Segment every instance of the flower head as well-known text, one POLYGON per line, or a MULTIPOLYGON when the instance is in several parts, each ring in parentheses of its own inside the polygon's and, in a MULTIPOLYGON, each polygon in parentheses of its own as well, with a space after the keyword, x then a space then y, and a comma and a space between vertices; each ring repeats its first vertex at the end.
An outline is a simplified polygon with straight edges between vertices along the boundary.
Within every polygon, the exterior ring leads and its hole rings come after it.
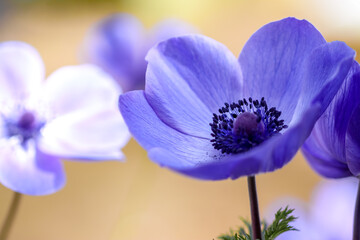
POLYGON ((174 38, 160 43, 150 50, 146 58, 148 62, 145 90, 129 92, 121 96, 119 102, 120 109, 129 129, 135 138, 148 152, 151 159, 161 165, 190 176, 203 179, 220 179, 231 178, 271 171, 280 168, 291 159, 308 136, 314 124, 328 105, 340 87, 354 60, 354 51, 341 42, 326 42, 319 32, 307 21, 289 18, 265 25, 249 39, 237 60, 226 47, 212 39, 199 35, 192 35, 174 38))
POLYGON ((93 28, 85 40, 84 53, 86 61, 98 65, 109 73, 115 78, 125 91, 139 89, 144 89, 146 64, 144 59, 147 51, 158 42, 165 40, 171 37, 182 35, 188 33, 195 32, 194 28, 187 24, 178 20, 172 19, 166 20, 155 25, 151 31, 147 32, 139 20, 130 14, 121 13, 112 15, 104 19, 93 28))
POLYGON ((320 174, 325 177, 333 178, 337 178, 360 175, 360 122, 360 100, 359 96, 360 90, 360 65, 355 61, 352 67, 339 91, 336 95, 334 99, 324 113, 319 119, 315 125, 311 134, 302 147, 303 152, 310 165, 320 174))
POLYGON ((89 65, 71 66, 61 68, 48 77, 47 82, 43 82, 45 73, 43 63, 37 51, 26 43, 18 42, 5 42, 0 44, 0 127, 0 182, 7 187, 15 191, 26 194, 35 195, 50 194, 60 189, 65 184, 65 175, 60 158, 67 158, 88 160, 115 159, 122 159, 123 155, 120 150, 128 141, 129 135, 125 124, 117 109, 116 102, 121 90, 110 76, 97 67, 89 65))

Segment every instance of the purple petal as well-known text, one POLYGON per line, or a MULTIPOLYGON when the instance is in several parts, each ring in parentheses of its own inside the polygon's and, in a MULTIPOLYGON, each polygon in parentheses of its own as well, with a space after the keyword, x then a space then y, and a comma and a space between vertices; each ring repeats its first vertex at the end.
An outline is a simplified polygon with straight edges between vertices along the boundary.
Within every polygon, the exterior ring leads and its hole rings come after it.
POLYGON ((360 105, 359 91, 360 93, 360 67, 358 63, 354 62, 353 66, 349 72, 347 77, 333 100, 322 116, 318 121, 315 127, 317 129, 321 132, 321 137, 324 142, 323 146, 327 151, 331 152, 333 156, 341 162, 346 163, 345 148, 345 136, 351 116, 352 116, 356 106, 360 105))
POLYGON ((52 115, 56 116, 69 113, 75 111, 86 109, 94 109, 103 107, 105 108, 111 105, 116 108, 118 96, 122 91, 112 78, 102 70, 94 65, 80 65, 78 66, 67 66, 59 69, 49 76, 45 84, 42 92, 45 103, 49 106, 49 111, 52 111, 52 115))
MULTIPOLYGON (((360 69, 358 64, 354 62, 353 66, 349 72, 343 84, 331 103, 315 125, 312 133, 304 145, 303 149, 306 157, 311 166, 319 173, 325 177, 336 178, 351 176, 347 163, 348 158, 345 154, 345 137, 348 127, 350 119, 353 114, 355 107, 359 105, 360 101, 358 94, 360 91, 360 75, 357 73, 360 69)), ((329 92, 328 87, 325 91, 329 92)))
POLYGON ((215 151, 211 145, 209 140, 190 136, 182 133, 170 127, 160 120, 154 111, 148 103, 146 99, 143 91, 131 91, 120 96, 119 105, 122 114, 128 126, 130 131, 136 140, 147 150, 158 147, 167 148, 176 154, 183 156, 177 164, 191 166, 196 162, 203 161, 209 161, 212 152, 215 151))
POLYGON ((326 42, 319 32, 308 22, 304 20, 298 20, 294 18, 286 18, 286 19, 270 23, 260 28, 257 32, 253 34, 244 47, 239 57, 239 61, 243 72, 244 85, 248 95, 256 99, 264 97, 269 106, 275 107, 283 113, 282 118, 287 122, 289 122, 296 107, 301 90, 301 85, 304 80, 305 60, 313 50, 315 48, 326 42))
MULTIPOLYGON (((221 156, 220 152, 214 149, 209 140, 195 137, 184 134, 170 127, 160 120, 147 101, 143 91, 133 91, 120 96, 119 106, 122 114, 128 126, 130 131, 134 137, 148 152, 150 158, 161 166, 166 167, 178 172, 197 178, 211 180, 225 179, 230 176, 232 168, 236 162, 231 156, 221 156)), ((250 171, 245 165, 243 171, 250 171)))
POLYGON ((38 52, 31 46, 23 42, 4 42, 0 44, 0 82, 1 88, 0 101, 7 104, 12 103, 20 103, 29 97, 30 94, 36 91, 44 79, 45 71, 42 60, 38 52))
POLYGON ((124 94, 120 97, 120 109, 129 128, 135 139, 149 152, 149 156, 152 160, 160 165, 189 176, 195 177, 201 179, 214 180, 225 179, 230 177, 234 179, 242 176, 271 171, 281 167, 290 160, 295 154, 300 146, 309 134, 313 125, 317 118, 320 106, 316 105, 307 112, 299 122, 282 135, 276 136, 247 152, 242 154, 236 154, 224 155, 213 148, 209 140, 190 136, 182 133, 172 128, 162 121, 158 117, 147 101, 142 91, 137 91, 124 94))
POLYGON ((45 154, 40 151, 35 149, 33 145, 29 146, 26 151, 19 143, 11 141, 11 139, 8 141, 3 140, 0 147, 2 157, 0 159, 0 182, 5 186, 17 192, 30 195, 42 195, 54 193, 63 187, 66 181, 63 166, 59 158, 55 156, 45 154))
POLYGON ((61 157, 82 160, 120 160, 124 158, 121 148, 125 146, 130 137, 128 130, 117 108, 107 107, 95 109, 86 109, 73 112, 59 117, 47 124, 42 131, 42 137, 38 146, 45 152, 62 156, 61 157))
POLYGON ((309 137, 305 142, 302 147, 302 151, 306 158, 308 162, 314 170, 320 174, 325 177, 332 178, 340 178, 347 177, 352 175, 348 168, 347 164, 343 163, 330 155, 329 152, 324 151, 324 147, 320 145, 319 134, 321 137, 321 133, 317 133, 316 128, 315 128, 309 137))
MULTIPOLYGON (((228 178, 236 179, 242 176, 252 175, 265 172, 273 171, 283 166, 290 161, 306 138, 309 134, 313 125, 317 118, 317 113, 320 107, 319 105, 314 105, 314 107, 308 110, 305 117, 282 135, 275 136, 256 147, 242 154, 220 155, 219 152, 207 150, 205 154, 198 151, 192 154, 199 154, 193 157, 192 163, 186 165, 182 163, 184 156, 188 151, 186 146, 180 146, 184 143, 179 143, 176 147, 182 149, 185 153, 174 153, 173 148, 168 146, 165 148, 161 147, 150 149, 149 154, 151 159, 161 165, 181 173, 187 175, 201 179, 212 180, 218 180, 228 178), (210 156, 210 160, 203 161, 207 152, 210 156)), ((196 148, 202 146, 195 144, 196 148)), ((208 145, 209 149, 211 145, 209 142, 208 145)))
POLYGON ((198 35, 191 35, 182 37, 173 38, 161 43, 149 51, 147 56, 148 66, 146 78, 146 99, 162 121, 181 132, 198 137, 206 138, 210 138, 210 128, 208 125, 212 118, 212 114, 226 102, 237 101, 241 96, 241 74, 239 66, 233 54, 223 45, 209 38, 198 35))
MULTIPOLYGON (((354 110, 353 114, 350 119, 346 135, 346 142, 345 146, 346 152, 347 163, 350 170, 354 176, 359 176, 360 174, 360 105, 357 105, 357 106, 354 110)), ((360 80, 360 74, 357 74, 357 79, 360 80)), ((358 94, 357 97, 359 96, 358 94)))
MULTIPOLYGON (((239 159, 240 162, 256 160, 258 159, 245 158, 237 159, 229 155, 222 158, 219 153, 210 149, 208 151, 203 151, 204 147, 200 144, 193 143, 182 143, 178 146, 172 146, 172 148, 153 148, 147 151, 151 160, 163 167, 165 167, 182 174, 199 179, 206 180, 221 180, 229 178, 234 167, 239 159), (197 149, 190 149, 196 151, 187 151, 186 147, 192 146, 197 149), (191 162, 186 161, 189 159, 188 153, 191 157, 191 162), (175 153, 173 149, 175 147, 178 148, 175 153)), ((243 166, 242 172, 250 173, 253 172, 253 163, 252 166, 248 165, 243 166)), ((212 147, 210 143, 208 143, 208 147, 212 147)), ((257 161, 256 164, 260 164, 257 161)))
POLYGON ((342 84, 345 80, 354 62, 355 51, 342 42, 331 42, 322 45, 314 50, 306 60, 304 75, 302 95, 300 96, 299 103, 295 112, 294 115, 302 114, 301 112, 315 102, 319 102, 322 107, 320 113, 324 112, 339 90, 342 84))
POLYGON ((145 79, 145 75, 146 63, 144 59, 148 47, 145 42, 144 29, 141 23, 133 16, 129 14, 115 14, 106 18, 94 27, 85 40, 85 44, 84 49, 87 61, 98 65, 111 74, 119 83, 125 91, 136 89, 143 88, 145 79))
MULTIPOLYGON (((348 123, 347 130, 346 128, 345 147, 346 153, 345 153, 348 166, 350 170, 355 177, 360 175, 360 133, 360 102, 359 95, 360 89, 359 91, 360 79, 360 68, 357 63, 358 69, 357 67, 358 72, 353 75, 352 82, 353 88, 350 92, 348 97, 348 101, 341 106, 339 106, 339 109, 343 108, 347 109, 346 104, 352 107, 353 112, 348 123)), ((341 118, 341 113, 338 113, 338 118, 341 118)))

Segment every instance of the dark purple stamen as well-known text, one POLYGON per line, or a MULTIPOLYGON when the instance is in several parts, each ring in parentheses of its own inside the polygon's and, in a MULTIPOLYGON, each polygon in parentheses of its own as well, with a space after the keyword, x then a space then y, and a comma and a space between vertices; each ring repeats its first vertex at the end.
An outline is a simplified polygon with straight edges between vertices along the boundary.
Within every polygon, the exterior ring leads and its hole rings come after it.
POLYGON ((269 109, 264 98, 260 100, 255 100, 250 97, 248 100, 244 99, 240 100, 236 103, 225 103, 223 107, 219 109, 219 114, 213 114, 213 121, 210 125, 212 131, 211 136, 214 137, 210 140, 215 149, 219 150, 223 153, 239 153, 244 152, 258 145, 275 134, 279 134, 284 129, 288 127, 284 124, 284 120, 278 120, 282 113, 273 107, 269 109))
POLYGON ((24 145, 29 139, 34 138, 38 135, 40 130, 43 125, 43 123, 38 121, 33 113, 28 111, 25 111, 20 115, 18 119, 5 119, 6 124, 7 136, 9 137, 18 136, 21 140, 24 145))
POLYGON ((19 128, 20 128, 25 131, 31 130, 33 127, 35 123, 35 118, 33 114, 29 112, 24 112, 26 113, 22 114, 17 124, 19 128))

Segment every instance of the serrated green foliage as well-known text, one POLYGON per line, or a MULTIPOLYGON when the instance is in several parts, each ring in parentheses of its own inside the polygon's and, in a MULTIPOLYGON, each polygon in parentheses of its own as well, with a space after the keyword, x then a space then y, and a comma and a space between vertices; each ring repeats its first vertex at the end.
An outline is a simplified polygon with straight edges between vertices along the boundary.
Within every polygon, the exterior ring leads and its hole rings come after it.
POLYGON ((290 225, 288 224, 293 221, 297 218, 291 215, 293 213, 294 209, 289 209, 288 206, 283 210, 281 208, 276 212, 274 221, 272 223, 265 231, 264 234, 265 240, 273 240, 281 234, 288 231, 297 231, 297 229, 290 225))
MULTIPOLYGON (((230 229, 230 233, 219 236, 218 239, 223 240, 252 240, 252 227, 250 222, 245 219, 241 218, 241 220, 244 226, 240 226, 236 232, 234 230, 230 229)), ((264 222, 262 222, 262 229, 266 229, 267 227, 266 223, 264 222)))
MULTIPOLYGON (((262 230, 263 240, 273 240, 280 235, 285 232, 290 231, 298 231, 292 225, 288 225, 296 219, 296 217, 292 216, 294 209, 290 209, 287 207, 284 209, 280 208, 275 214, 275 218, 271 225, 268 225, 263 221, 261 226, 262 230)), ((244 226, 239 227, 237 231, 230 229, 230 232, 228 234, 224 234, 218 237, 219 240, 252 240, 252 230, 251 223, 245 219, 241 218, 244 226)))
POLYGON ((246 233, 245 229, 242 227, 240 227, 237 233, 236 231, 235 234, 231 229, 229 234, 225 234, 218 237, 218 239, 223 240, 251 240, 251 236, 250 235, 246 233))

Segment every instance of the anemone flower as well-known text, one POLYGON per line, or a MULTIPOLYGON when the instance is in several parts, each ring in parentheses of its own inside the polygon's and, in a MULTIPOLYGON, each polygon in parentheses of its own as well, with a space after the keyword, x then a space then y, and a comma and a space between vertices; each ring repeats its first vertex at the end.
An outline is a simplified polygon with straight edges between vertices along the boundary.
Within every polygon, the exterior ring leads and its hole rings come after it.
POLYGON ((95 25, 91 30, 85 40, 83 52, 85 61, 98 65, 109 73, 115 78, 125 91, 140 89, 144 89, 145 81, 145 77, 146 63, 144 59, 147 51, 158 42, 168 39, 168 38, 190 33, 197 32, 194 28, 188 24, 179 20, 171 19, 164 20, 153 27, 150 31, 146 31, 140 21, 135 17, 129 14, 122 13, 112 15, 104 19, 95 25))
POLYGON ((191 35, 173 38, 160 43, 149 51, 146 58, 148 62, 145 90, 131 91, 120 96, 119 106, 126 123, 134 137, 148 152, 150 158, 160 165, 189 176, 205 180, 235 179, 239 177, 272 171, 288 163, 309 135, 316 121, 324 111, 340 87, 354 61, 354 51, 342 42, 326 42, 322 36, 308 21, 287 18, 280 21, 269 23, 253 34, 244 47, 238 59, 223 45, 207 37, 199 35, 191 35))
POLYGON ((311 134, 304 144, 302 150, 306 158, 315 171, 327 178, 339 178, 351 176, 359 176, 360 174, 360 110, 360 65, 355 61, 341 88, 329 106, 324 113, 319 119, 315 125, 311 134))
POLYGON ((119 106, 126 123, 134 137, 148 152, 150 158, 160 165, 186 175, 200 179, 215 180, 248 176, 248 182, 251 211, 253 239, 262 239, 254 174, 272 171, 282 167, 293 157, 310 133, 316 121, 324 111, 340 87, 354 60, 354 51, 341 42, 326 42, 322 36, 310 23, 292 18, 282 20, 265 25, 249 39, 237 60, 226 47, 212 39, 199 35, 191 35, 173 38, 160 43, 148 52, 145 90, 132 91, 120 96, 119 106))
POLYGON ((317 240, 331 240, 335 239, 340 240, 346 240, 351 239, 352 233, 352 212, 355 205, 356 187, 356 181, 352 177, 338 181, 323 181, 317 185, 312 194, 310 202, 308 203, 296 198, 284 198, 272 203, 267 211, 269 216, 273 216, 277 209, 285 204, 295 209, 293 215, 298 217, 292 225, 299 231, 291 231, 284 233, 277 238, 279 240, 296 240, 300 239, 317 240))
POLYGON ((112 78, 98 67, 89 65, 69 66, 61 68, 50 75, 47 81, 43 82, 45 73, 42 59, 36 50, 28 44, 20 42, 5 42, 0 44, 0 83, 1 87, 0 102, 1 123, 0 140, 0 182, 5 186, 17 192, 32 195, 41 195, 54 193, 64 186, 65 180, 65 174, 60 158, 67 158, 94 161, 105 159, 119 160, 124 157, 120 150, 128 141, 129 135, 127 128, 116 106, 118 96, 121 92, 120 88, 112 78))

